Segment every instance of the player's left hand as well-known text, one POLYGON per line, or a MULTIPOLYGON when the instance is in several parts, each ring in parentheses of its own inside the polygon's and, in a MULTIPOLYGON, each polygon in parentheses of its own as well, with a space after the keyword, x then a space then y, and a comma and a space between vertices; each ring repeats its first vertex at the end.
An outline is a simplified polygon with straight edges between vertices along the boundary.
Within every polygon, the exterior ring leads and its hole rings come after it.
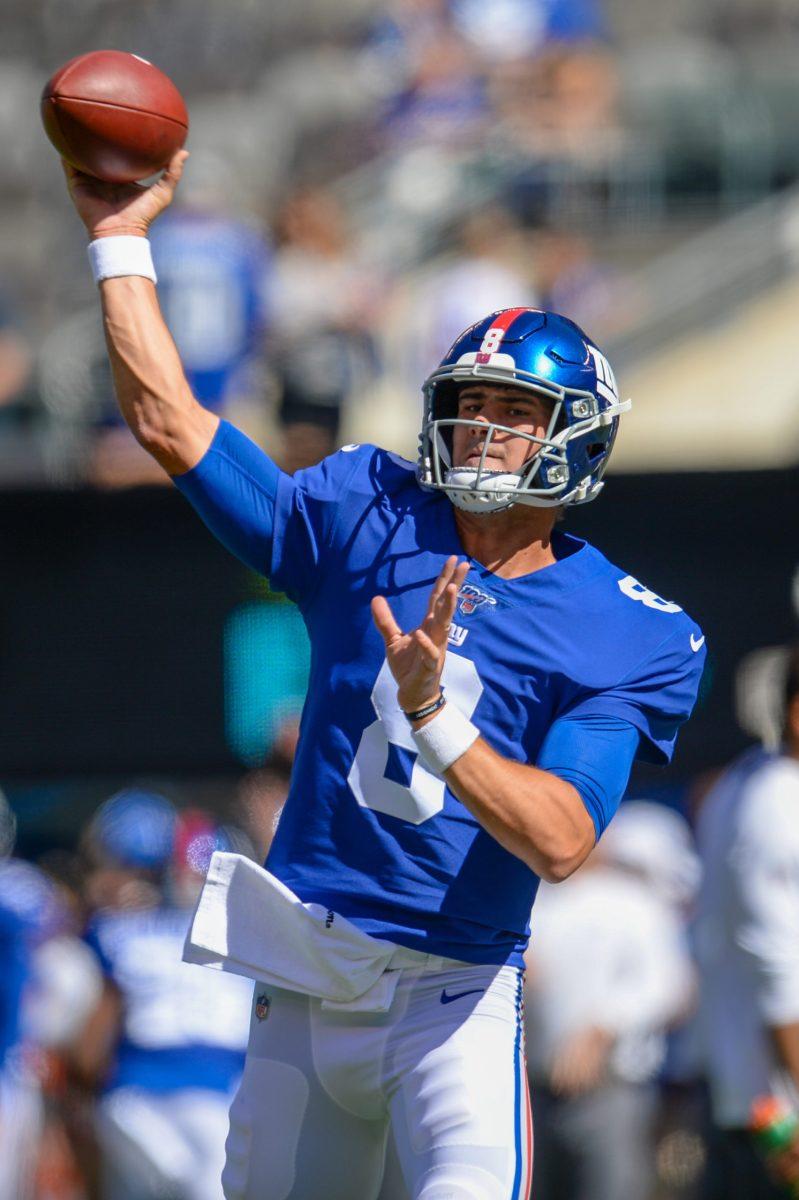
POLYGON ((426 615, 420 626, 406 634, 402 632, 385 597, 377 596, 372 599, 371 606, 374 622, 384 639, 388 663, 398 685, 398 700, 401 708, 409 713, 424 707, 437 699, 441 689, 440 681, 445 659, 449 629, 456 607, 458 594, 469 570, 469 562, 458 562, 454 555, 448 558, 432 590, 426 615))

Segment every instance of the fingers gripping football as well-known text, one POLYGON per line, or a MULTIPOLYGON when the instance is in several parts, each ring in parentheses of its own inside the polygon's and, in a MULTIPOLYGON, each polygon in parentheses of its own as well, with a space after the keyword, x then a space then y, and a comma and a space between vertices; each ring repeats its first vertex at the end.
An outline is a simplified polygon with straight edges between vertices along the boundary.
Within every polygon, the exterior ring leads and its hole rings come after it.
POLYGON ((161 177, 151 185, 108 183, 81 172, 62 159, 62 163, 71 199, 91 238, 125 234, 130 235, 146 236, 152 221, 171 203, 188 157, 188 151, 180 150, 173 155, 161 177))
POLYGON ((398 702, 405 711, 416 711, 437 699, 441 689, 440 681, 445 661, 449 628, 455 611, 458 594, 469 570, 468 562, 459 563, 454 555, 448 558, 431 591, 426 614, 420 626, 406 633, 401 630, 385 597, 375 596, 371 605, 374 622, 385 642, 387 660, 398 686, 398 702))

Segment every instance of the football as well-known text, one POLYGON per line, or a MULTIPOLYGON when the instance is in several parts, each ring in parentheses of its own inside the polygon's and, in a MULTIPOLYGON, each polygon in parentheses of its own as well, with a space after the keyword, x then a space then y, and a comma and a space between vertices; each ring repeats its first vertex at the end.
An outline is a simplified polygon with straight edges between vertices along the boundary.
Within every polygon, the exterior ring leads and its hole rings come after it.
POLYGON ((41 98, 41 113, 46 133, 58 152, 75 168, 108 182, 127 183, 144 179, 160 171, 185 141, 188 130, 188 113, 182 96, 170 79, 155 66, 135 54, 112 50, 91 52, 72 59, 59 69, 46 84, 41 98))

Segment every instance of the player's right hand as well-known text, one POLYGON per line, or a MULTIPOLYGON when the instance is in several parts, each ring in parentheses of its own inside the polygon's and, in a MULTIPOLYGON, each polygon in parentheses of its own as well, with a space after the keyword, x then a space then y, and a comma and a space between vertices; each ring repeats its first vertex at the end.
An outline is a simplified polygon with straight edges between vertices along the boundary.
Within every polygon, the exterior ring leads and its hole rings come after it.
POLYGON ((451 555, 447 560, 430 594, 427 613, 421 625, 408 633, 402 632, 385 597, 376 595, 371 602, 373 621, 384 639, 388 664, 398 686, 398 701, 404 712, 416 711, 437 698, 441 691, 441 676, 446 658, 448 634, 457 603, 458 594, 469 570, 469 561, 458 563, 456 555, 451 555))
POLYGON ((172 158, 162 176, 150 186, 135 184, 117 184, 105 182, 78 170, 62 160, 70 196, 91 240, 106 236, 123 235, 147 236, 150 224, 171 203, 189 152, 179 149, 172 158))

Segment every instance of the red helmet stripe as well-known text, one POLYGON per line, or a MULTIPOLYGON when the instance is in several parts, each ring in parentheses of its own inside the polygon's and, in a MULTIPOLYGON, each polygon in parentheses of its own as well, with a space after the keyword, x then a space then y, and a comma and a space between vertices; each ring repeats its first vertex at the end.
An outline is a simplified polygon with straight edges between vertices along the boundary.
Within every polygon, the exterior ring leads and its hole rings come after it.
POLYGON ((500 329, 506 334, 512 325, 518 317, 533 310, 526 307, 519 307, 505 310, 498 315, 491 323, 490 328, 500 329))
POLYGON ((490 362, 491 356, 500 350, 503 339, 516 319, 523 314, 530 312, 530 309, 521 307, 501 311, 491 322, 485 332, 482 343, 475 359, 476 365, 486 365, 490 362))

